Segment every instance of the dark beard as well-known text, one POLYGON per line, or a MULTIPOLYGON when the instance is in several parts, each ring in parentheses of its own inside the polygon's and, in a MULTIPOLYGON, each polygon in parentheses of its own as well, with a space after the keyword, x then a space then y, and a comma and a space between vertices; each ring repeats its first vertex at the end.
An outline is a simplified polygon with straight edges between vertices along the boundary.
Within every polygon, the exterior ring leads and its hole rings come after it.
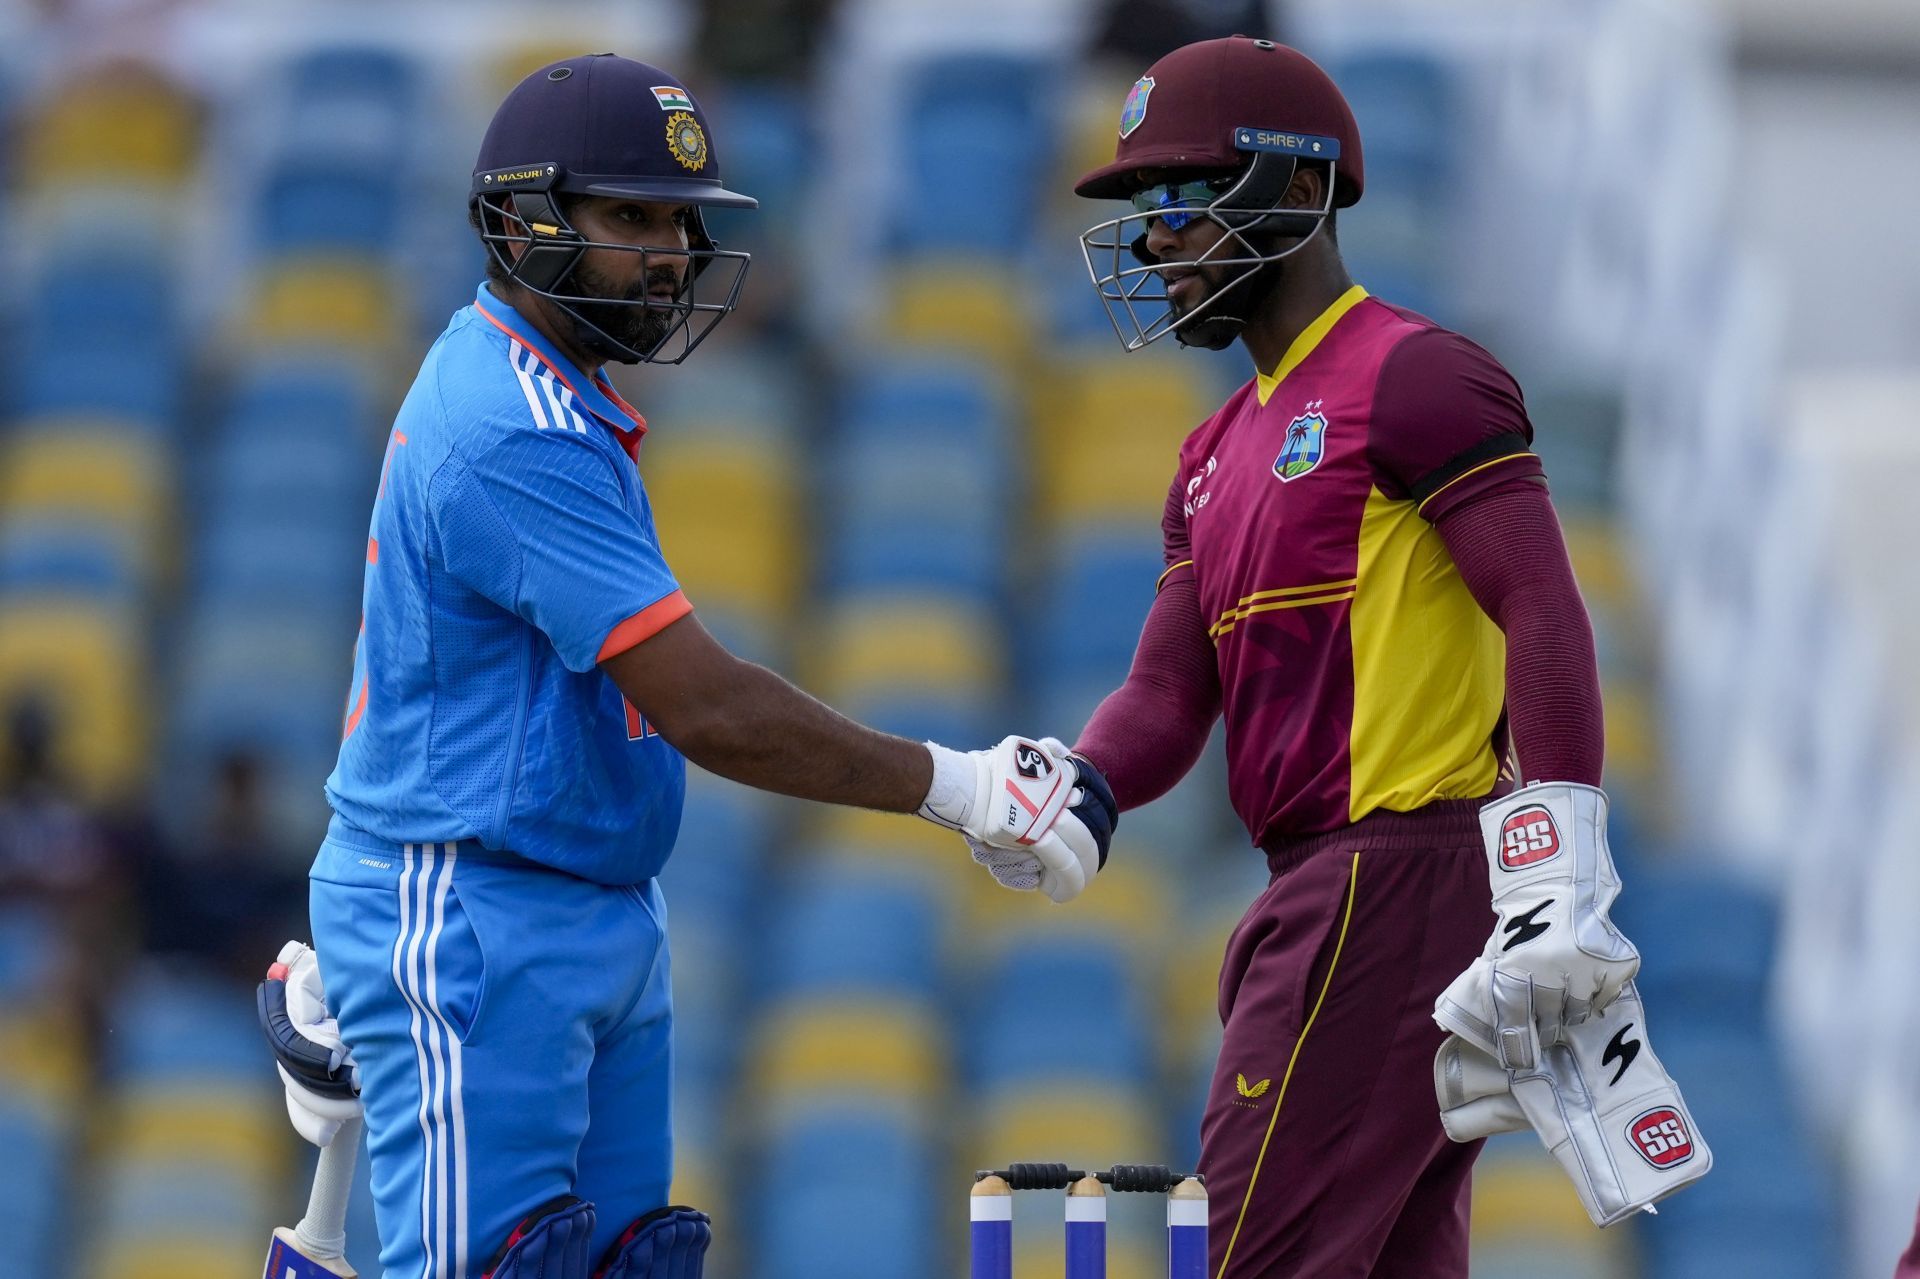
POLYGON ((636 355, 649 356, 687 316, 683 307, 647 303, 646 292, 652 284, 674 281, 672 268, 656 267, 623 295, 617 293, 609 280, 582 265, 574 270, 572 281, 580 296, 590 299, 612 299, 619 296, 622 300, 570 300, 575 342, 603 358, 632 363, 636 355), (622 345, 627 351, 616 349, 611 343, 622 345))

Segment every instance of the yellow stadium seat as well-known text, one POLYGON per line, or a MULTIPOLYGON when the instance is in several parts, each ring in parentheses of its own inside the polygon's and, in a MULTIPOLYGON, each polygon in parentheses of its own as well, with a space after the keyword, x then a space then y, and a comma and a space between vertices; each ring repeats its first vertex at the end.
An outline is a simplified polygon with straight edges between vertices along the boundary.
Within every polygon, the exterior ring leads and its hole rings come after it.
POLYGON ((1583 594, 1591 607, 1633 611, 1639 602, 1635 578, 1616 529, 1610 521, 1579 515, 1564 515, 1562 521, 1568 552, 1583 594))
POLYGON ((0 607, 0 707, 28 697, 47 704, 56 724, 58 757, 62 765, 96 798, 122 794, 137 782, 145 763, 151 691, 147 683, 144 647, 129 618, 114 611, 61 600, 42 601, 19 599, 0 607))
POLYGON ((953 833, 925 821, 879 811, 835 806, 823 810, 812 841, 834 852, 888 859, 924 859, 933 864, 950 859, 956 845, 953 833))
POLYGON ((200 105, 188 94, 150 70, 124 64, 63 83, 67 87, 32 113, 22 132, 22 153, 14 171, 31 192, 52 191, 86 180, 176 185, 194 172, 200 145, 200 105))
POLYGON ((963 694, 998 689, 1002 677, 999 627, 976 606, 960 600, 889 596, 848 601, 829 613, 813 646, 808 672, 810 681, 829 701, 890 690, 963 694))
POLYGON ((947 1051, 931 1010, 915 1002, 877 998, 793 1001, 772 1011, 759 1029, 749 1092, 753 1100, 775 1106, 808 1095, 845 1094, 878 1099, 920 1100, 935 1097, 945 1082, 947 1051))
POLYGON ((391 355, 401 335, 401 308, 390 277, 374 263, 357 257, 305 257, 281 260, 265 266, 257 275, 253 300, 241 318, 235 339, 248 345, 325 345, 385 357, 391 355))
POLYGON ((80 515, 98 527, 111 529, 125 545, 131 559, 151 572, 168 563, 172 522, 170 459, 145 433, 104 421, 74 419, 38 423, 33 430, 14 434, 0 450, 0 513, 45 515, 80 515))
POLYGON ((27 1101, 47 1110, 67 1111, 78 1100, 90 1069, 84 1044, 71 1014, 63 1008, 49 1007, 31 1010, 19 1009, 0 1016, 0 1079, 0 1094, 27 1101))
POLYGON ((153 1089, 118 1098, 111 1107, 112 1118, 102 1127, 118 1160, 160 1165, 179 1160, 206 1161, 232 1169, 245 1183, 266 1183, 283 1173, 290 1151, 286 1125, 277 1105, 270 1110, 222 1095, 198 1095, 153 1089))
POLYGON ((902 266, 887 283, 885 299, 875 315, 871 337, 873 343, 978 356, 1004 369, 1016 369, 1032 355, 1034 336, 1023 315, 1021 282, 1003 268, 980 262, 955 261, 902 266))
POLYGON ((1113 848, 1109 866, 1069 910, 1062 910, 1039 893, 1010 894, 989 876, 977 872, 967 878, 968 893, 961 903, 966 918, 961 933, 980 954, 995 951, 1024 936, 1051 936, 1070 933, 1124 938, 1128 954, 1145 959, 1154 958, 1151 942, 1167 936, 1167 905, 1175 895, 1137 848, 1129 848, 1123 840, 1113 848))
POLYGON ((209 1239, 183 1226, 179 1232, 154 1237, 126 1238, 110 1241, 98 1249, 91 1267, 82 1273, 114 1279, 208 1279, 212 1276, 248 1276, 260 1269, 266 1248, 265 1232, 256 1238, 209 1239))
POLYGON ((1078 1084, 1020 1090, 1005 1101, 987 1106, 970 1132, 963 1133, 960 1148, 970 1153, 970 1168, 1000 1167, 1019 1160, 1059 1160, 1077 1167, 1105 1168, 1115 1163, 1154 1161, 1162 1143, 1156 1125, 1148 1121, 1159 1113, 1146 1097, 1130 1090, 1078 1084))
POLYGON ((1545 1153, 1482 1160, 1474 1172, 1472 1191, 1472 1233, 1476 1242, 1489 1242, 1516 1237, 1545 1238, 1583 1244, 1596 1234, 1569 1181, 1545 1153))
POLYGON ((1603 689, 1607 772, 1642 784, 1652 778, 1658 766, 1659 754, 1658 740, 1659 728, 1654 708, 1652 691, 1641 680, 1611 679, 1603 689))
POLYGON ((703 602, 727 605, 757 616, 783 618, 791 613, 806 574, 795 462, 737 442, 711 444, 695 438, 643 450, 641 460, 664 549, 673 561, 676 575, 697 607, 703 602))
POLYGON ((1163 360, 1100 356, 1080 358, 1052 368, 1033 394, 1030 413, 1039 450, 1040 505, 1061 524, 1112 518, 1158 517, 1176 469, 1180 443, 1213 411, 1204 382, 1194 370, 1163 360))

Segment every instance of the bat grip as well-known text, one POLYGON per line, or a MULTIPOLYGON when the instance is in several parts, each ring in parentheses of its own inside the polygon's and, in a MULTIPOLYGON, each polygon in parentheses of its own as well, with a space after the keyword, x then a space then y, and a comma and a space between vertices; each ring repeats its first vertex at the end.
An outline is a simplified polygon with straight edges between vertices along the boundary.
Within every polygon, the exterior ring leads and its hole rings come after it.
POLYGON ((316 1260, 329 1260, 341 1257, 345 1246, 345 1224, 363 1120, 356 1118, 343 1122, 333 1140, 321 1150, 306 1214, 295 1228, 296 1242, 316 1260))

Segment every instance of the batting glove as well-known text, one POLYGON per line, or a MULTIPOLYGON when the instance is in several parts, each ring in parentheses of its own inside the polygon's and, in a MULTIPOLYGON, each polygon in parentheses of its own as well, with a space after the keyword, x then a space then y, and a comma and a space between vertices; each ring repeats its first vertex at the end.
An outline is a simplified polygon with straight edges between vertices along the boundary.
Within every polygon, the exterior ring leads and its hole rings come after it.
POLYGON ((1076 897, 1105 862, 1118 812, 1111 791, 1096 769, 1056 739, 1007 738, 990 750, 959 753, 927 742, 934 761, 934 780, 918 814, 935 823, 963 833, 974 856, 1002 885, 1023 891, 1037 888, 1058 904, 1076 897))
POLYGON ((1499 1041, 1524 1029, 1544 1047, 1560 1043, 1568 1030, 1606 1008, 1639 970, 1638 950, 1612 925, 1607 913, 1621 887, 1606 840, 1607 799, 1600 789, 1568 782, 1531 785, 1482 808, 1479 818, 1486 843, 1494 908, 1500 919, 1482 954, 1485 964, 1468 968, 1436 1000, 1435 1021, 1497 1057, 1512 1055, 1499 1041), (1466 1010, 1489 1006, 1495 1011, 1491 1037, 1477 1033, 1466 1010), (1506 1011, 1523 1005, 1531 1008, 1532 1025, 1524 1028, 1506 1011), (1508 988, 1516 981, 1530 986, 1524 1001, 1514 999, 1508 988), (1485 986, 1497 974, 1499 999, 1490 998, 1485 986))
POLYGON ((304 1139, 321 1148, 330 1144, 346 1121, 361 1117, 359 1069, 340 1035, 337 1020, 329 1013, 315 951, 300 942, 288 941, 257 991, 257 1007, 263 1031, 269 1040, 284 1087, 289 1118, 304 1139))

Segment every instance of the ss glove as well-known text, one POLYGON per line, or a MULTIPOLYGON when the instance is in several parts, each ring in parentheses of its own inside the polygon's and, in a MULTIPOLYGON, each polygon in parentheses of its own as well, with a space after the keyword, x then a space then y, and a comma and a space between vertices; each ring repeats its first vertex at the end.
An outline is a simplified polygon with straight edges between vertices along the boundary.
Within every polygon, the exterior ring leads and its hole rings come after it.
POLYGON ((1568 1028, 1605 1009, 1639 969, 1638 950, 1611 924, 1607 913, 1621 887, 1606 841, 1607 799, 1600 789, 1569 782, 1529 785, 1480 809, 1480 823, 1486 844, 1493 902, 1499 921, 1478 963, 1456 978, 1436 1001, 1435 1021, 1497 1058, 1504 1054, 1497 1037, 1521 1031, 1510 1010, 1525 1001, 1534 1024, 1525 1029, 1547 1047, 1559 1042, 1568 1028), (1514 981, 1531 985, 1523 1002, 1504 987, 1514 981), (1497 997, 1485 987, 1493 973, 1507 979, 1497 997), (1491 1026, 1482 1028, 1472 1010, 1491 1011, 1491 1026))
POLYGON ((300 942, 288 941, 257 990, 257 1010, 284 1085, 288 1117, 304 1139, 321 1148, 331 1144, 344 1122, 361 1117, 359 1070, 340 1035, 336 1019, 328 1011, 315 951, 300 942))
POLYGON ((990 750, 961 753, 927 742, 934 764, 933 782, 918 815, 963 834, 976 859, 1005 886, 1022 889, 1039 888, 1058 904, 1075 898, 1104 863, 1118 814, 1108 785, 1088 761, 1074 756, 1056 739, 1033 740, 1012 735, 990 750))
POLYGON ((1452 1140, 1463 1142, 1529 1125, 1568 1176, 1595 1226, 1607 1226, 1634 1215, 1709 1172, 1713 1159, 1677 1087, 1651 1049, 1642 1002, 1632 982, 1604 1010, 1567 1029, 1563 1041, 1543 1049, 1536 1063, 1520 1069, 1504 1064, 1459 1036, 1448 1036, 1435 1057, 1435 1084, 1443 1125, 1452 1140))

